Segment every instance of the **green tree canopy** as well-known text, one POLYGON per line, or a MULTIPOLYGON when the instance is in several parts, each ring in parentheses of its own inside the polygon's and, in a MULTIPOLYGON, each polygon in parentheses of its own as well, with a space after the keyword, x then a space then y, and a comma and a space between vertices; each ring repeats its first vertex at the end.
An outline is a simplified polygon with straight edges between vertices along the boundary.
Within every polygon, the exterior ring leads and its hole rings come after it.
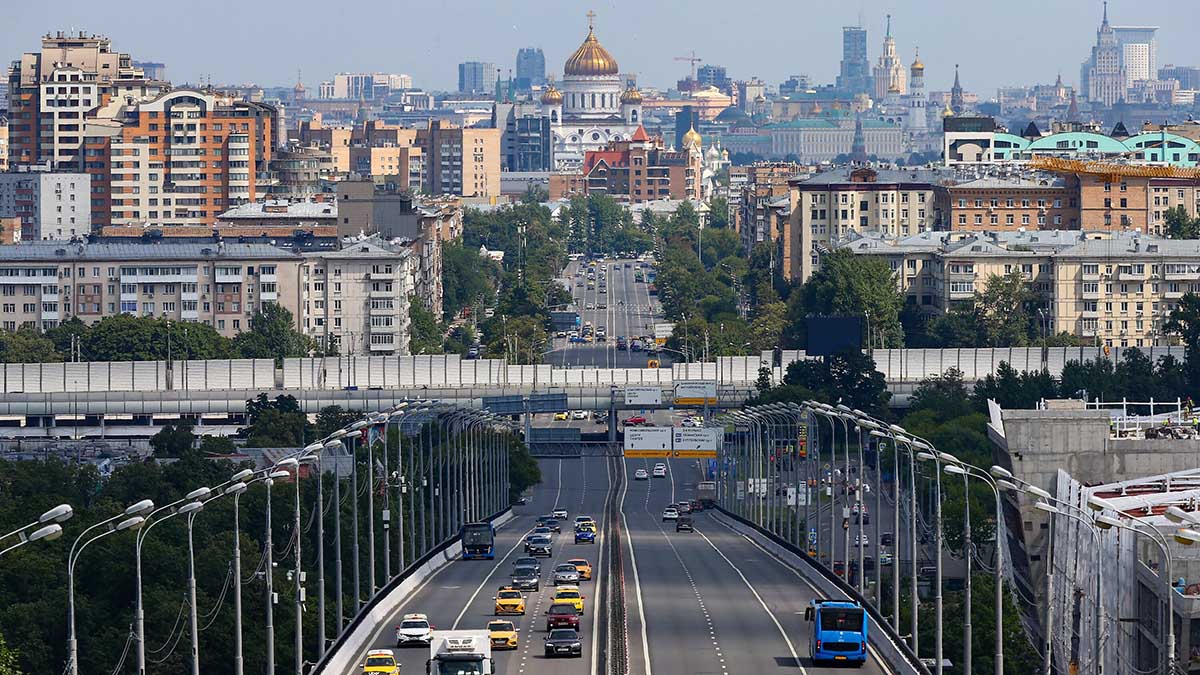
POLYGON ((895 275, 886 262, 874 256, 859 256, 846 249, 838 249, 823 256, 821 268, 805 283, 793 292, 789 298, 789 328, 786 341, 793 346, 802 347, 807 344, 806 317, 810 315, 846 315, 866 317, 869 323, 875 346, 898 347, 902 345, 903 331, 899 319, 903 301, 896 285, 895 275))
POLYGON ((164 427, 151 438, 149 442, 154 451, 155 458, 177 458, 193 452, 193 445, 195 438, 191 425, 185 424, 179 424, 178 426, 170 425, 164 427))
POLYGON ((315 349, 312 340, 297 329, 292 313, 278 303, 265 303, 260 305, 250 322, 250 330, 238 334, 233 340, 234 349, 243 358, 270 358, 280 362, 286 358, 298 358, 307 356, 315 349))

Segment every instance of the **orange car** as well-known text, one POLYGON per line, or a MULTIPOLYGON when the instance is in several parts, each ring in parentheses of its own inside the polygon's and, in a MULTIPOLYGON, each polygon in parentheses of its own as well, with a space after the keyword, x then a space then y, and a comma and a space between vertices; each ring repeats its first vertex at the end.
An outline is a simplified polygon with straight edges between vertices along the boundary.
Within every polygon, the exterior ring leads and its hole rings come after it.
POLYGON ((590 563, 586 559, 580 558, 576 558, 566 561, 570 564, 574 565, 579 572, 581 580, 592 580, 593 576, 593 569, 590 563))

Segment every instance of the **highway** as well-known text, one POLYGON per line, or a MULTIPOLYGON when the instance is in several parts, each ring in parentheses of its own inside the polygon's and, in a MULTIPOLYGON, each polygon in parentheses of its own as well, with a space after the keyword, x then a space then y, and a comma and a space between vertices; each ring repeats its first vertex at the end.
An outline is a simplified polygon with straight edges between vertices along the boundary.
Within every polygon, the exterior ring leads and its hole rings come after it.
MULTIPOLYGON (((562 281, 569 284, 574 301, 574 310, 578 311, 582 322, 591 321, 595 327, 606 327, 609 339, 603 343, 569 343, 567 338, 554 338, 552 349, 544 355, 543 362, 562 367, 641 368, 647 367, 647 355, 643 352, 616 350, 616 336, 624 336, 632 341, 634 337, 653 334, 653 323, 661 322, 661 307, 656 298, 649 295, 649 282, 635 282, 638 261, 631 259, 598 262, 596 268, 596 283, 593 288, 588 288, 587 261, 573 261, 564 269, 562 281), (606 292, 601 293, 599 284, 600 264, 608 264, 608 270, 603 273, 607 279, 606 292), (582 276, 575 276, 581 270, 586 271, 582 276)), ((669 367, 671 361, 669 353, 660 353, 661 367, 669 367)), ((649 269, 649 263, 645 263, 643 273, 649 269)))
MULTIPOLYGON (((534 526, 535 519, 559 505, 568 509, 570 522, 578 515, 592 515, 600 524, 601 538, 608 525, 603 519, 604 503, 609 493, 611 459, 602 456, 567 460, 539 459, 544 481, 532 491, 532 497, 526 505, 514 507, 515 518, 498 531, 496 537, 496 559, 492 561, 454 561, 439 571, 404 604, 394 617, 379 627, 371 648, 394 649, 404 673, 423 673, 429 650, 423 647, 394 648, 394 627, 404 613, 426 613, 436 629, 484 629, 493 616, 495 590, 508 582, 513 560, 525 555, 521 546, 524 537, 534 526)), ((542 560, 543 584, 538 593, 527 593, 526 616, 508 616, 519 628, 519 646, 517 650, 495 652, 498 673, 557 674, 590 673, 594 656, 595 628, 594 580, 580 583, 581 592, 585 597, 585 614, 580 618, 584 652, 581 659, 544 659, 541 640, 545 633, 544 613, 548 608, 555 589, 549 581, 554 566, 576 556, 592 561, 597 579, 603 572, 598 558, 603 542, 593 545, 574 545, 571 526, 566 523, 561 534, 554 535, 554 556, 542 560)), ((346 675, 358 675, 362 669, 353 669, 346 675)))
MULTIPOLYGON (((697 460, 625 459, 627 481, 621 503, 629 536, 626 577, 630 643, 631 672, 640 675, 714 675, 775 672, 811 675, 846 671, 814 667, 807 658, 811 625, 803 620, 804 608, 816 594, 796 571, 719 522, 713 513, 695 513, 696 533, 675 533, 673 523, 661 521, 662 509, 671 502, 694 498, 696 483, 702 478, 697 460), (658 460, 668 464, 668 477, 641 481, 632 478, 637 468, 651 469, 658 460)), ((890 672, 875 660, 857 672, 870 674, 890 672)))

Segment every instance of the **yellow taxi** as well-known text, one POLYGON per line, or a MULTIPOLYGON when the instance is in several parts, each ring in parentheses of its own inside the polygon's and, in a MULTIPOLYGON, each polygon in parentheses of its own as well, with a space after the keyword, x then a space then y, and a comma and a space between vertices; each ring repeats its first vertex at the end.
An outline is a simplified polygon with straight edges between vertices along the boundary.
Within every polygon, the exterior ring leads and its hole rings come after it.
POLYGON ((362 675, 399 675, 401 671, 399 663, 396 661, 393 650, 383 649, 371 650, 367 654, 363 664, 362 675))
POLYGON ((576 523, 575 528, 576 531, 589 531, 593 533, 597 533, 597 527, 595 521, 582 521, 576 523))
POLYGON ((583 596, 577 586, 569 585, 558 586, 555 592, 552 604, 561 603, 570 604, 574 606, 578 614, 584 614, 584 601, 586 596, 583 596))
POLYGON ((593 576, 593 569, 590 563, 586 559, 580 558, 567 560, 567 563, 574 565, 578 571, 581 580, 592 580, 593 576))
POLYGON ((487 627, 491 644, 494 649, 516 649, 518 645, 517 629, 513 622, 506 620, 493 620, 488 623, 487 627))
POLYGON ((554 413, 553 419, 556 421, 566 421, 569 419, 568 412, 564 411, 554 413))
POLYGON ((526 614, 525 597, 520 591, 508 586, 502 586, 494 598, 495 602, 494 614, 499 615, 513 614, 522 615, 526 614))

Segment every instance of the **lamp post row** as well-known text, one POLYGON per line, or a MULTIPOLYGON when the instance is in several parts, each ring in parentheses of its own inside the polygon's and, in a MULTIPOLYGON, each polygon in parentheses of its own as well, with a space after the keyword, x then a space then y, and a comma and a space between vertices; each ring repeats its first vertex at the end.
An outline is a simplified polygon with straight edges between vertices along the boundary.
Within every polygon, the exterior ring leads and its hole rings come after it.
MULTIPOLYGON (((234 545, 232 565, 235 620, 233 673, 240 675, 244 672, 242 614, 240 528, 240 497, 251 485, 261 483, 266 487, 264 560, 265 564, 267 672, 275 673, 273 555, 270 488, 275 481, 293 477, 294 595, 295 613, 294 672, 304 673, 303 608, 305 600, 301 521, 301 464, 317 467, 317 542, 324 542, 323 456, 333 455, 334 471, 336 636, 347 625, 343 607, 340 489, 344 454, 349 450, 354 496, 352 511, 354 605, 356 613, 367 600, 435 546, 455 534, 466 523, 484 519, 504 508, 507 501, 507 420, 486 411, 454 408, 426 401, 403 401, 384 412, 373 413, 259 471, 243 469, 213 488, 201 487, 160 508, 148 499, 134 503, 117 514, 85 529, 74 541, 68 556, 68 673, 78 675, 79 669, 74 594, 75 568, 84 550, 99 539, 125 531, 135 531, 136 598, 133 636, 138 672, 144 675, 147 669, 142 582, 142 548, 153 527, 177 516, 185 516, 188 548, 189 659, 192 675, 199 675, 199 634, 193 540, 193 521, 211 500, 232 496, 234 545), (361 533, 358 506, 356 445, 361 441, 366 428, 368 587, 365 597, 361 583, 358 544, 361 533), (397 513, 395 568, 394 575, 389 534, 393 494, 397 513), (377 577, 376 531, 383 529, 383 585, 377 577), (390 429, 397 427, 393 473, 389 473, 390 429), (376 440, 382 445, 382 475, 376 476, 376 440), (384 509, 375 508, 376 487, 382 488, 384 509), (407 438, 400 426, 417 423, 416 433, 407 438)), ((0 537, 0 556, 34 541, 50 541, 62 536, 62 523, 75 515, 70 505, 63 504, 43 513, 37 520, 0 537)), ((324 546, 317 545, 315 559, 318 577, 318 658, 323 657, 328 641, 325 603, 327 598, 324 546)))

